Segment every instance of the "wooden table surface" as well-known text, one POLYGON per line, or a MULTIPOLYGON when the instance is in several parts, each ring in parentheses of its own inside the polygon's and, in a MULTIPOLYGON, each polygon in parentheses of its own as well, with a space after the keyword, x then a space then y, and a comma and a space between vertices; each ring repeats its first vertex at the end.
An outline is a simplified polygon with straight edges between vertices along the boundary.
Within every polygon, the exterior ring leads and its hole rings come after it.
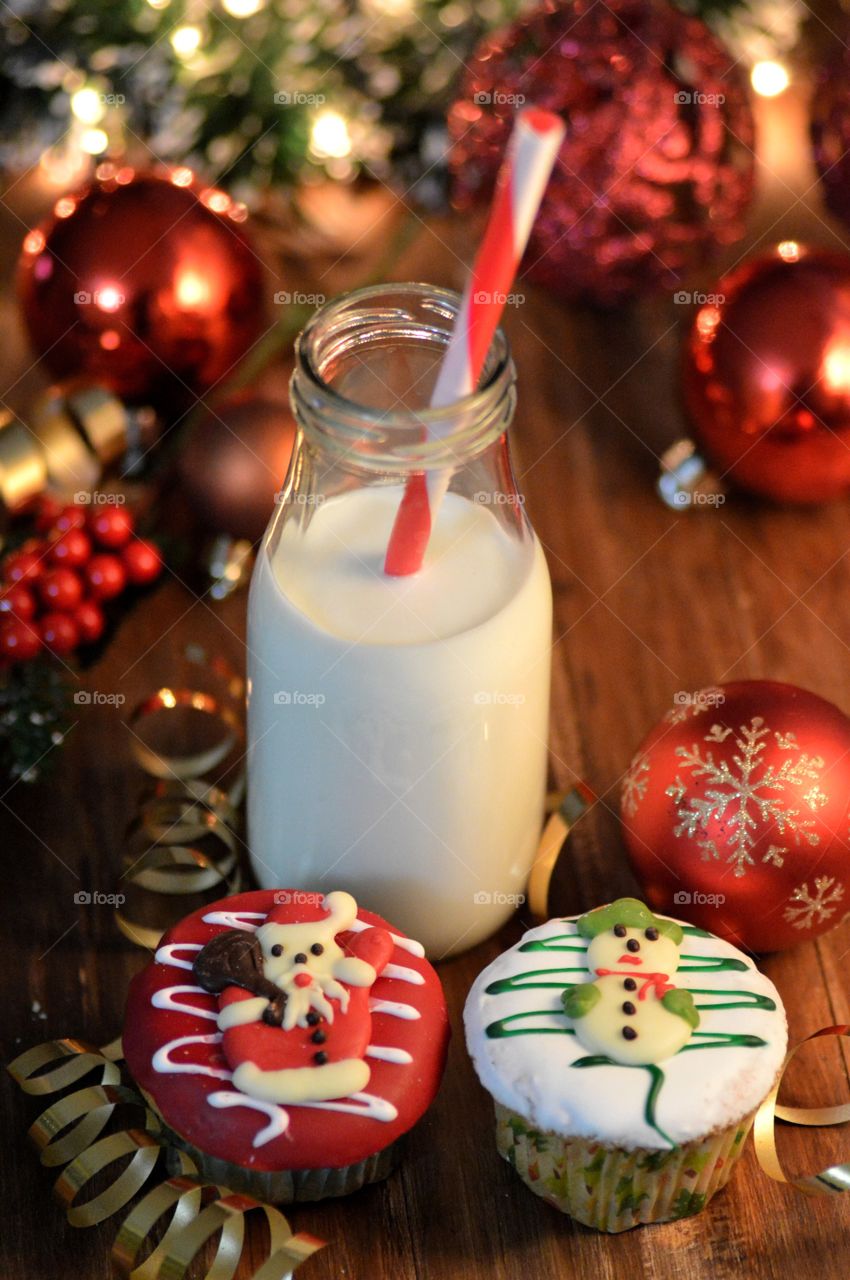
MULTIPOLYGON (((552 782, 560 789, 584 778, 602 798, 577 826, 559 866, 549 899, 553 915, 570 913, 636 889, 624 857, 616 815, 618 783, 639 740, 670 704, 673 693, 735 678, 766 677, 797 682, 850 710, 850 500, 819 510, 775 509, 734 494, 722 508, 674 515, 653 496, 658 453, 685 430, 676 395, 676 359, 684 315, 668 296, 608 316, 569 308, 529 289, 527 303, 507 317, 520 377, 520 406, 512 438, 516 467, 552 572, 556 609, 551 740, 552 782)), ((331 1242, 298 1273, 308 1280, 506 1280, 573 1275, 615 1280, 647 1274, 666 1280, 846 1276, 850 1257, 850 1198, 813 1202, 763 1177, 749 1149, 731 1187, 694 1219, 608 1238, 574 1224, 529 1193, 495 1151, 490 1101, 475 1079, 462 1042, 461 1011, 471 980, 529 924, 522 913, 496 938, 441 967, 455 1032, 444 1084, 396 1176, 341 1202, 292 1209, 291 1221, 331 1242)), ((141 786, 120 710, 83 705, 54 775, 33 788, 18 784, 1 793, 3 1054, 6 1059, 43 1040, 70 1034, 103 1044, 119 1032, 128 980, 149 958, 119 935, 108 906, 76 906, 76 891, 115 891, 124 830, 141 786)), ((68 1226, 24 1133, 34 1109, 5 1078, 0 1088, 4 1156, 0 1163, 0 1277, 4 1280, 108 1277, 112 1226, 76 1232, 68 1226)), ((171 575, 150 602, 129 615, 81 687, 126 696, 128 706, 178 671, 179 655, 190 640, 243 665, 245 593, 216 608, 171 575)), ((841 230, 824 218, 813 183, 801 140, 805 92, 795 88, 776 104, 760 107, 769 166, 763 167, 748 245, 792 235, 841 244, 841 230)), ((850 1020, 850 924, 763 963, 785 1001, 794 1040, 830 1023, 850 1020)), ((449 220, 424 225, 393 274, 457 285, 470 233, 449 220)), ((812 1053, 790 1083, 789 1100, 809 1103, 846 1100, 849 1074, 835 1041, 812 1053)), ((784 1132, 781 1147, 798 1171, 848 1155, 847 1137, 784 1132)), ((22 343, 9 326, 4 375, 11 403, 23 404, 34 383, 22 343)), ((338 266, 322 281, 329 292, 355 281, 362 263, 338 266)), ((14 213, 5 214, 7 257, 20 229, 14 213)))

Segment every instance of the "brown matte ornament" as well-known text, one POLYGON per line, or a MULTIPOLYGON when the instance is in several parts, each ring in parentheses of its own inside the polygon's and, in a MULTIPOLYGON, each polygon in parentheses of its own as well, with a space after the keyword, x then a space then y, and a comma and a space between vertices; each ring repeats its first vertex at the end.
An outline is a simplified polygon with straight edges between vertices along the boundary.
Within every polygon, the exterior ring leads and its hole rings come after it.
POLYGON ((774 500, 795 503, 816 503, 838 498, 850 491, 850 254, 812 248, 788 241, 734 270, 715 285, 715 299, 698 310, 684 351, 684 396, 697 440, 716 472, 741 487, 774 500))
POLYGON ((79 192, 57 200, 52 220, 26 236, 19 271, 19 293, 33 348, 57 378, 84 374, 108 385, 126 401, 148 401, 171 412, 226 376, 259 335, 262 323, 262 278, 260 266, 239 223, 244 211, 222 192, 201 187, 186 168, 164 173, 141 172, 104 166, 107 174, 79 192))
POLYGON ((255 542, 261 538, 274 508, 274 500, 287 472, 295 437, 295 423, 288 405, 246 392, 222 402, 193 428, 180 456, 179 471, 187 496, 208 528, 255 542))

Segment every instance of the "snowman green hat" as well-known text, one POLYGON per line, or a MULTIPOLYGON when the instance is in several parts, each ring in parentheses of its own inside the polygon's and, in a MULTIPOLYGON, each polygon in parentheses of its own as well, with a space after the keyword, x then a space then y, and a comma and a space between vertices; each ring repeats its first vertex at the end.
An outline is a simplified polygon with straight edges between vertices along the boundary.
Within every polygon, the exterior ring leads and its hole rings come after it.
POLYGON ((595 909, 581 916, 576 923, 578 932, 582 937, 590 939, 619 925, 638 929, 655 928, 660 935, 668 937, 676 946, 680 946, 684 937, 682 927, 675 922, 653 914, 646 905, 637 899, 629 897, 624 897, 604 906, 595 909))

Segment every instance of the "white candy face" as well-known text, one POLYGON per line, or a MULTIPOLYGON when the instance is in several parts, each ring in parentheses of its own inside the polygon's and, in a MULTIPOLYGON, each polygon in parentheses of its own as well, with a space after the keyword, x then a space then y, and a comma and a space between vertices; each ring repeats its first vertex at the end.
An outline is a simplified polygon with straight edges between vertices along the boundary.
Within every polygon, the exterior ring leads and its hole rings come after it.
POLYGON ((679 949, 670 938, 652 929, 616 926, 624 931, 621 936, 611 930, 600 933, 590 941, 587 956, 587 967, 594 972, 603 968, 629 972, 633 971, 637 977, 642 973, 660 972, 671 976, 679 966, 679 949))
POLYGON ((297 973, 306 973, 319 980, 332 975, 337 963, 344 958, 344 952, 335 939, 333 928, 329 929, 325 921, 302 924, 280 924, 268 923, 261 926, 256 935, 263 949, 265 976, 283 989, 288 989, 297 973))

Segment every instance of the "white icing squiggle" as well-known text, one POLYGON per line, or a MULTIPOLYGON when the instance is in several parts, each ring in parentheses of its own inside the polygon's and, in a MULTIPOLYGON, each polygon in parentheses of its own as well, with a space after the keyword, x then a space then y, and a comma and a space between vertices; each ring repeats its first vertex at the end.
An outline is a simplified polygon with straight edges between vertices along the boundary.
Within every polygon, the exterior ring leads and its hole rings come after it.
POLYGON ((366 1048, 366 1056, 371 1058, 398 1064, 409 1064, 413 1062, 412 1054, 403 1049, 393 1046, 371 1045, 366 1048))
POLYGON ((238 1106, 245 1107, 261 1112, 269 1117, 269 1123, 257 1132, 253 1139, 252 1145, 256 1148, 261 1146, 285 1133, 289 1126, 289 1114, 284 1108, 276 1104, 258 1100, 236 1091, 216 1091, 208 1095, 207 1102, 218 1109, 238 1106))
POLYGON ((170 1052, 188 1044, 219 1044, 223 1038, 220 1033, 208 1035, 190 1035, 177 1038, 162 1046, 154 1055, 152 1062, 153 1069, 162 1073, 193 1073, 226 1080, 232 1079, 232 1071, 207 1065, 189 1062, 173 1062, 170 1057, 170 1052))
POLYGON ((424 985, 425 979, 423 975, 417 970, 404 966, 391 963, 386 965, 382 972, 381 977, 392 979, 409 983, 415 985, 424 985))
MULTIPOLYGON (((290 1119, 287 1109, 281 1105, 255 1099, 245 1094, 233 1091, 217 1091, 208 1095, 208 1102, 216 1108, 226 1108, 236 1106, 244 1106, 261 1112, 269 1117, 269 1124, 258 1131, 253 1140, 254 1148, 261 1146, 285 1133, 289 1127, 290 1119)), ((383 1122, 391 1122, 398 1117, 397 1108, 385 1099, 365 1092, 352 1093, 346 1100, 307 1102, 298 1105, 318 1109, 365 1116, 383 1122)))
POLYGON ((156 952, 154 958, 156 962, 189 971, 193 970, 193 962, 188 960, 175 958, 175 952, 183 950, 200 951, 203 944, 187 943, 173 943, 160 947, 156 952))
MULTIPOLYGON (((425 954, 425 950, 423 945, 414 939, 404 937, 391 933, 390 936, 392 938, 394 945, 420 958, 424 958, 425 954)), ((360 932, 373 927, 367 922, 363 921, 358 918, 349 927, 349 932, 360 932)))
POLYGON ((208 997, 209 993, 199 986, 187 985, 175 985, 175 986, 159 989, 153 994, 151 1002, 154 1007, 174 1010, 178 1012, 183 1012, 214 1021, 218 1019, 218 1014, 214 1011, 197 1007, 174 998, 181 994, 194 994, 208 997))
POLYGON ((299 1105, 318 1109, 365 1116, 389 1123, 398 1117, 397 1108, 386 1099, 364 1092, 354 1092, 345 1100, 307 1102, 299 1105))
POLYGON ((207 913, 202 919, 204 923, 221 925, 227 928, 255 931, 259 926, 249 921, 260 921, 266 918, 266 913, 244 911, 240 912, 233 912, 224 910, 207 913))
POLYGON ((369 1005, 370 1011, 374 1014, 384 1014, 402 1019, 411 1021, 421 1019, 421 1012, 409 1004, 378 999, 370 999, 369 1005))

